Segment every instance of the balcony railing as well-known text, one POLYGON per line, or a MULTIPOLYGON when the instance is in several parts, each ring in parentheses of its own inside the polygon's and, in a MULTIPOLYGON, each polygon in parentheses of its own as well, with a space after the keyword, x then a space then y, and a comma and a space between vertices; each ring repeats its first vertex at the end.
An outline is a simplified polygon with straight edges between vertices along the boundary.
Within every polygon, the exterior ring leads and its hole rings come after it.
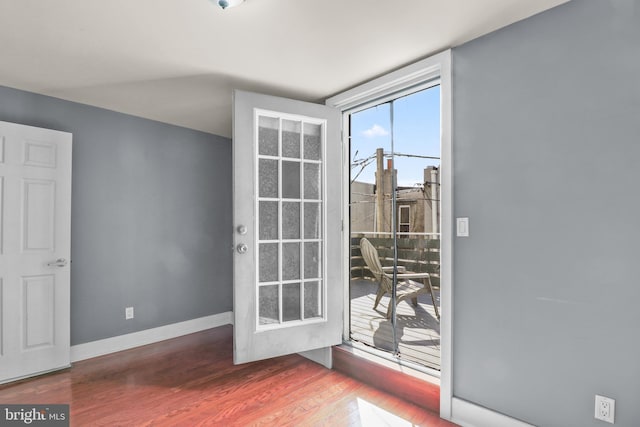
MULTIPOLYGON (((426 272, 432 274, 432 285, 439 287, 440 249, 440 233, 397 233, 398 265, 405 267, 406 271, 419 273, 426 272)), ((392 266, 394 257, 393 244, 394 240, 391 233, 359 232, 351 232, 351 262, 350 269, 351 279, 373 279, 373 275, 367 267, 360 250, 360 240, 365 236, 377 250, 383 266, 392 266)))

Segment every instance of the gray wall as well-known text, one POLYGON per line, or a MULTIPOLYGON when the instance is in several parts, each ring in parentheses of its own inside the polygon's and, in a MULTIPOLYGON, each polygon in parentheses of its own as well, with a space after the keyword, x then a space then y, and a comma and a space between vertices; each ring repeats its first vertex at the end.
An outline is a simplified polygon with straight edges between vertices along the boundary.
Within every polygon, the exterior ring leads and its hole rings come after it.
POLYGON ((453 51, 455 216, 469 216, 471 237, 455 239, 454 340, 453 395, 540 426, 578 427, 604 425, 593 418, 595 393, 616 398, 616 426, 640 426, 640 204, 640 2, 631 0, 584 0, 571 2, 457 48, 453 51))
POLYGON ((71 341, 73 345, 232 310, 231 205, 231 142, 226 138, 31 93, 0 87, 0 120, 65 131, 73 133, 72 228, 71 341), (135 319, 124 321, 125 306, 135 307, 135 319))

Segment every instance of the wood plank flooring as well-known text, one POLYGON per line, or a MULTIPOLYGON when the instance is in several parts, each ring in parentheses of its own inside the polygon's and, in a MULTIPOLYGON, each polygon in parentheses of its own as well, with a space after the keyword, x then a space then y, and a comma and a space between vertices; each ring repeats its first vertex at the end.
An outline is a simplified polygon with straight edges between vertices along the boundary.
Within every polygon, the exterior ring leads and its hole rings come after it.
POLYGON ((440 406, 440 389, 439 382, 434 379, 421 378, 374 362, 354 352, 347 346, 335 346, 333 350, 333 369, 343 373, 362 382, 431 411, 438 413, 440 406))
POLYGON ((428 411, 357 381, 333 370, 326 369, 297 355, 287 356, 236 366, 232 362, 232 326, 226 326, 134 349, 76 363, 70 369, 28 380, 0 386, 0 401, 4 404, 70 404, 71 426, 329 426, 454 426, 428 411))
MULTIPOLYGON (((418 301, 418 306, 414 307, 409 301, 402 301, 397 307, 397 336, 399 340, 399 350, 401 358, 440 371, 440 329, 429 293, 419 294, 418 301)), ((355 279, 350 282, 350 292, 351 310, 350 314, 351 332, 351 339, 355 340, 382 350, 393 350, 393 330, 391 321, 386 319, 386 312, 390 299, 388 294, 383 297, 377 309, 373 310, 377 289, 377 283, 369 280, 355 279)), ((436 298, 439 298, 439 290, 435 289, 436 298)))

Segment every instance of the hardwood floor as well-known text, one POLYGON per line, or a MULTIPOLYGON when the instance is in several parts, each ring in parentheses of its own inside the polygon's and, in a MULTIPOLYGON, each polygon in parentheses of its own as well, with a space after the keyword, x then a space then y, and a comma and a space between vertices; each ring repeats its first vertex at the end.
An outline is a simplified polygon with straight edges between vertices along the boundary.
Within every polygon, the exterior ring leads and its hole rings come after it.
POLYGON ((0 402, 4 404, 70 404, 71 426, 333 426, 454 426, 429 411, 373 388, 333 370, 326 369, 297 355, 283 357, 236 366, 232 362, 232 326, 218 328, 134 349, 76 363, 71 369, 12 384, 0 386, 0 402))
POLYGON ((355 355, 344 346, 338 346, 333 348, 333 369, 343 373, 362 382, 431 411, 439 413, 440 401, 440 385, 398 371, 355 355))

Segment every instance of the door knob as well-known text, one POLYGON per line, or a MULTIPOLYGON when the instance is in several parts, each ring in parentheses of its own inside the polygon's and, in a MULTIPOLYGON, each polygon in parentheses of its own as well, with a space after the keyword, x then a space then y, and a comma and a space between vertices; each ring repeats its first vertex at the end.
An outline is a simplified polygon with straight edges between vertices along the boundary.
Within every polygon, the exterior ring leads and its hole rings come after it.
POLYGON ((247 232, 247 227, 243 225, 239 225, 236 230, 237 230, 237 233, 241 235, 245 235, 247 232))
POLYGON ((247 252, 248 248, 246 244, 242 243, 241 243, 239 244, 238 244, 236 249, 239 254, 243 254, 247 252))
POLYGON ((63 258, 60 258, 55 261, 47 263, 47 266, 52 267, 63 267, 67 265, 67 260, 63 258))

